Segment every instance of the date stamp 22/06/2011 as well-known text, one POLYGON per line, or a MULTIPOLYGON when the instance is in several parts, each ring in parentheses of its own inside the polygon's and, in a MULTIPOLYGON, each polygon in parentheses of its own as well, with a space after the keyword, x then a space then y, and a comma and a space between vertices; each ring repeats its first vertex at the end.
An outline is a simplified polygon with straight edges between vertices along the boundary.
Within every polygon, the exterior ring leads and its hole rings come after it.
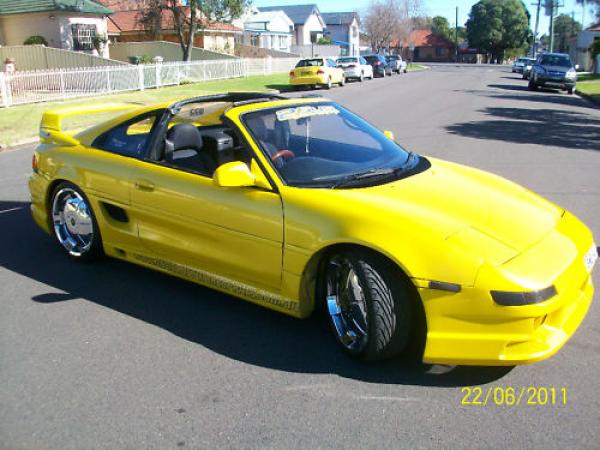
POLYGON ((530 386, 514 387, 491 386, 485 387, 477 387, 465 387, 461 388, 462 397, 461 401, 461 405, 474 406, 516 406, 520 405, 543 406, 554 406, 567 405, 567 387, 547 387, 543 386, 539 387, 530 386))

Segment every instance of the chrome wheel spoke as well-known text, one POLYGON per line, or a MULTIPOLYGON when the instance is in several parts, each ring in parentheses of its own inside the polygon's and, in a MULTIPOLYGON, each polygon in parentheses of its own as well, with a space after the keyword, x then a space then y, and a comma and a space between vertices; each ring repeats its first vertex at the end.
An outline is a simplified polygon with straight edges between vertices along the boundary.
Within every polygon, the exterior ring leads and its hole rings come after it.
POLYGON ((345 259, 334 259, 329 263, 327 274, 327 307, 335 331, 340 342, 349 350, 358 351, 362 350, 366 344, 368 336, 368 330, 366 302, 360 280, 353 267, 351 262, 345 259))
POLYGON ((84 199, 78 192, 70 188, 64 188, 55 194, 52 206, 52 217, 55 233, 62 246, 73 256, 80 256, 90 249, 94 239, 93 230, 93 223, 89 208, 84 199))

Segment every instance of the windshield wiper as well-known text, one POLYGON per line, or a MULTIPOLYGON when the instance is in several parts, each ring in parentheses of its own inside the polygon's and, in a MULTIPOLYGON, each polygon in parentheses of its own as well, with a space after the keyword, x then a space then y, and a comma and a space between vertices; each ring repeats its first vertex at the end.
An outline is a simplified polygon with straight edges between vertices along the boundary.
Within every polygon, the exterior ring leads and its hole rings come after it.
POLYGON ((334 182, 331 186, 332 189, 352 185, 371 178, 386 178, 391 177, 396 178, 405 171, 413 168, 414 164, 413 165, 414 160, 417 156, 414 152, 409 152, 406 160, 402 166, 398 167, 394 167, 374 168, 364 171, 350 174, 343 177, 334 182))
POLYGON ((339 179, 332 184, 331 187, 333 189, 354 184, 356 182, 372 178, 385 178, 391 175, 395 177, 398 171, 403 169, 401 168, 375 168, 366 171, 350 174, 339 179))

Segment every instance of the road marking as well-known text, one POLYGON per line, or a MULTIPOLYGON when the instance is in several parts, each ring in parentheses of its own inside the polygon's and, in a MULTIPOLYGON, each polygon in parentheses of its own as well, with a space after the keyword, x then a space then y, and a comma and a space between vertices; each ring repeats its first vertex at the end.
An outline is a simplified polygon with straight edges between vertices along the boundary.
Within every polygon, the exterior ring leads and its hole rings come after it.
POLYGON ((23 209, 25 209, 25 206, 21 207, 17 207, 5 210, 0 211, 0 214, 11 212, 23 209))

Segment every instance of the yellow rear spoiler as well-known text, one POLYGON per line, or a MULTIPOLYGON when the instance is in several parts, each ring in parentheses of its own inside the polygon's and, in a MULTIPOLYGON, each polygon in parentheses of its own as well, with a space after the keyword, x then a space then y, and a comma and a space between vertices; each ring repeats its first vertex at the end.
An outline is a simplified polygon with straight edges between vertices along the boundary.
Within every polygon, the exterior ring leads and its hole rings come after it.
POLYGON ((126 103, 112 103, 108 104, 98 104, 91 106, 76 106, 63 108, 44 112, 41 121, 39 134, 41 143, 54 143, 72 146, 78 145, 79 141, 62 129, 62 122, 64 118, 81 115, 94 114, 123 111, 139 108, 140 104, 126 103))

